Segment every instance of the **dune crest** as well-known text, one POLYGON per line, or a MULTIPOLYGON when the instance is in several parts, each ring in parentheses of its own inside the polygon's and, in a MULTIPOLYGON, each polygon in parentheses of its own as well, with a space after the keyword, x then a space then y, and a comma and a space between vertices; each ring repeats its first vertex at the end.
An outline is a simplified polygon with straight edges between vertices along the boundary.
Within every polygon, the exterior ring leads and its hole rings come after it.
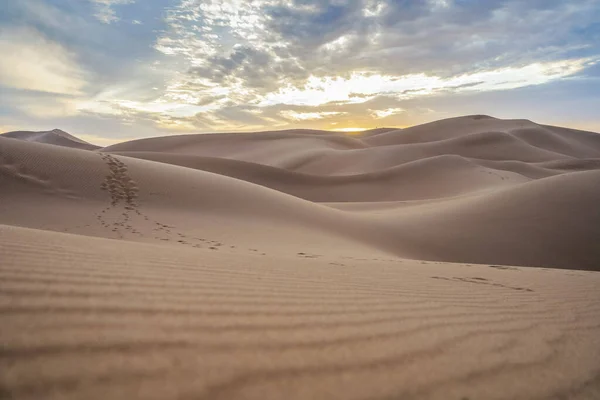
POLYGON ((7 132, 0 135, 4 137, 27 141, 41 143, 50 144, 67 147, 89 150, 95 150, 101 148, 101 147, 84 141, 66 132, 59 129, 54 129, 50 131, 17 131, 7 132))

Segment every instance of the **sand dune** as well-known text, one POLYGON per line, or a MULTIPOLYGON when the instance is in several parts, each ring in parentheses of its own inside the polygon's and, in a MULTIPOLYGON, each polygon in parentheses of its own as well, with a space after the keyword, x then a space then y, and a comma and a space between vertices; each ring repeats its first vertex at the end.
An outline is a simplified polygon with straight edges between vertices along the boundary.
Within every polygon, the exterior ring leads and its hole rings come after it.
POLYGON ((34 142, 56 145, 81 149, 92 150, 102 148, 84 141, 59 129, 54 129, 50 131, 14 131, 0 134, 5 137, 34 142))
MULTIPOLYGON (((436 156, 406 163, 392 168, 352 175, 314 175, 243 161, 219 158, 156 152, 119 152, 114 154, 172 164, 232 177, 264 186, 315 202, 337 202, 408 200, 447 197, 478 190, 487 187, 498 187, 498 176, 490 169, 462 157, 453 155, 436 156)), ((513 174, 513 181, 527 181, 513 174)), ((505 174, 507 181, 510 174, 505 174)), ((554 175, 550 171, 546 175, 554 175)))
POLYGON ((340 134, 305 130, 235 134, 203 135, 188 135, 145 139, 118 144, 104 148, 109 152, 127 152, 131 151, 172 153, 232 159, 257 163, 317 175, 351 175, 381 170, 430 157, 453 154, 468 158, 499 161, 514 160, 531 163, 577 158, 600 158, 600 140, 595 133, 543 126, 526 120, 502 120, 489 117, 474 116, 448 119, 407 129, 386 131, 375 135, 344 136, 340 134))
POLYGON ((99 149, 62 131, 13 132, 0 136, 0 398, 87 398, 325 399, 598 398, 600 394, 600 297, 598 291, 600 264, 600 134, 478 115, 445 120, 405 129, 382 128, 355 135, 312 130, 172 136, 131 141, 99 149))
MULTIPOLYGON (((526 165, 542 177, 525 176, 508 161, 501 161, 503 146, 494 157, 475 159, 452 154, 453 150, 493 150, 487 143, 459 148, 454 141, 472 137, 472 132, 464 137, 452 138, 432 144, 440 150, 449 140, 448 153, 400 163, 392 168, 352 175, 314 175, 243 161, 156 151, 107 153, 119 144, 98 153, 1 138, 6 191, 5 202, 13 204, 0 214, 3 222, 13 225, 148 242, 173 242, 202 248, 204 242, 190 239, 194 237, 210 238, 223 246, 261 248, 261 253, 302 253, 305 249, 299 243, 310 244, 310 251, 317 252, 327 249, 341 255, 350 247, 368 249, 404 258, 440 261, 538 266, 597 270, 600 251, 595 239, 600 238, 600 215, 595 209, 600 200, 600 170, 587 158, 579 160, 587 169, 556 169, 570 165, 517 161, 519 167, 526 165), (378 202, 400 201, 400 207, 371 208, 368 213, 327 205, 342 202, 378 202), (277 245, 264 245, 277 236, 277 245)), ((273 140, 281 151, 284 134, 291 134, 291 142, 299 141, 297 133, 269 133, 257 136, 267 149, 273 140)), ((338 140, 337 134, 325 141, 326 133, 302 135, 302 140, 315 138, 329 146, 333 143, 361 143, 361 139, 338 140)), ((209 147, 226 148, 216 137, 179 137, 189 145, 196 138, 209 147)), ((371 150, 390 152, 400 145, 361 148, 363 161, 371 150)), ((166 140, 173 144, 173 137, 125 143, 122 148, 166 140)), ((340 159, 357 155, 353 149, 347 148, 334 157, 340 159)), ((235 143, 236 135, 228 135, 224 141, 241 150, 244 143, 235 143)), ((251 134, 242 134, 239 141, 251 142, 251 134)), ((372 162, 381 162, 382 158, 371 157, 372 162)), ((529 152, 530 143, 521 150, 529 152)), ((285 152, 277 154, 283 161, 285 152)))
POLYGON ((175 136, 138 140, 115 145, 93 152, 0 138, 5 207, 0 210, 1 221, 12 225, 147 242, 177 242, 199 247, 203 244, 189 239, 201 234, 218 242, 264 248, 273 247, 276 252, 304 252, 298 242, 343 253, 349 247, 378 251, 404 258, 454 262, 489 263, 599 270, 600 215, 594 205, 600 201, 600 158, 591 157, 600 151, 595 134, 542 126, 523 120, 503 120, 477 116, 451 119, 402 130, 383 129, 362 137, 308 130, 236 134, 175 136), (263 245, 277 236, 277 246, 263 245), (347 203, 363 203, 357 209, 347 203))

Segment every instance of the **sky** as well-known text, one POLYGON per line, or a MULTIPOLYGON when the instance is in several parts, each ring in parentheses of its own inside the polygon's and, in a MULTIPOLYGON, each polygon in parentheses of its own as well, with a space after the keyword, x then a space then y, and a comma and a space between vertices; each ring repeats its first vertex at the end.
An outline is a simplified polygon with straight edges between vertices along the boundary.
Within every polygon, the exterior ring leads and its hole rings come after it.
POLYGON ((174 134, 309 128, 349 131, 377 127, 404 127, 459 115, 486 114, 501 118, 524 118, 544 123, 600 132, 600 0, 124 0, 0 0, 0 131, 61 129, 101 145, 143 137, 174 134))

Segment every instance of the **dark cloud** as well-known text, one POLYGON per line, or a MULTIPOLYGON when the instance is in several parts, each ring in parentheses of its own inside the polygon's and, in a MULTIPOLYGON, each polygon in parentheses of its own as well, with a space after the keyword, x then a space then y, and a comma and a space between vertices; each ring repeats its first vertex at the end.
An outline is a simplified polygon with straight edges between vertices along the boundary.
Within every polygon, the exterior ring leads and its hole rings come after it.
POLYGON ((210 96, 202 97, 199 101, 194 104, 198 106, 203 106, 211 104, 223 99, 227 98, 226 97, 225 95, 218 95, 216 96, 210 96))
POLYGON ((246 46, 240 46, 235 48, 229 56, 217 56, 208 58, 205 62, 205 66, 191 68, 189 71, 190 74, 219 83, 227 81, 232 81, 236 78, 243 78, 248 87, 264 87, 270 84, 273 78, 278 76, 277 70, 273 69, 272 56, 268 52, 259 50, 246 46))
POLYGON ((345 33, 359 30, 365 25, 362 16, 363 2, 359 0, 351 0, 343 2, 325 1, 296 1, 289 5, 267 6, 264 11, 268 17, 267 27, 284 40, 303 48, 313 48, 336 39, 345 33))
MULTIPOLYGON (((322 75, 329 66, 339 73, 359 69, 372 69, 391 74, 403 74, 419 72, 433 73, 447 76, 481 67, 494 67, 528 61, 560 59, 573 46, 597 46, 591 34, 575 34, 573 27, 581 31, 597 22, 598 5, 588 1, 573 5, 567 2, 510 0, 470 1, 448 1, 447 6, 431 1, 390 0, 375 2, 321 2, 313 9, 296 9, 294 5, 277 7, 274 11, 270 9, 269 27, 288 43, 293 56, 303 61, 304 68, 322 75), (315 48, 344 36, 352 37, 344 46, 351 51, 320 51, 315 53, 315 48), (375 15, 366 15, 368 9, 380 11, 375 15)), ((589 53, 598 53, 588 49, 589 53)))

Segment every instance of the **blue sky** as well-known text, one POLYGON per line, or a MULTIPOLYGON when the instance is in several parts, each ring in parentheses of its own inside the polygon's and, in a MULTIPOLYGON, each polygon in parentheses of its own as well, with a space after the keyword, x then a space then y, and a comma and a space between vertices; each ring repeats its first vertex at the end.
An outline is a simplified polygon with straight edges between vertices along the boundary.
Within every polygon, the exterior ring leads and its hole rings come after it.
POLYGON ((341 130, 387 126, 402 127, 458 115, 483 113, 503 118, 528 118, 537 122, 600 131, 600 4, 600 0, 561 1, 549 0, 220 0, 0 0, 0 124, 0 131, 20 129, 37 130, 59 128, 101 144, 142 137, 178 133, 263 130, 299 127, 341 130))

